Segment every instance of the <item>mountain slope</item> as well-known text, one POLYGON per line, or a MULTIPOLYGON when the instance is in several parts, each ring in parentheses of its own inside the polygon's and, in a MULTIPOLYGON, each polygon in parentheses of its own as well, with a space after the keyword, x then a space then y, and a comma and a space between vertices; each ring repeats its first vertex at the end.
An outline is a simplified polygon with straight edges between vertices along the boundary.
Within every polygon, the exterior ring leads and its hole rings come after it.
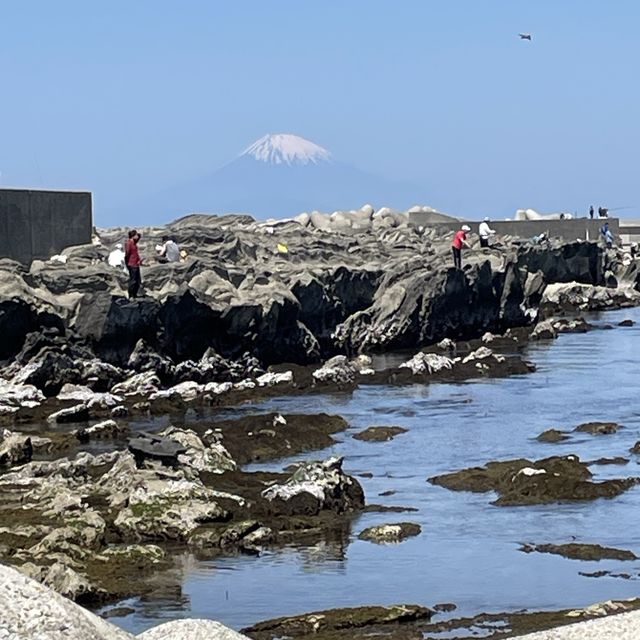
POLYGON ((330 152, 308 140, 289 134, 267 135, 256 141, 234 160, 213 173, 166 190, 137 207, 138 213, 154 222, 172 219, 191 212, 234 213, 248 213, 258 218, 272 217, 279 218, 294 216, 302 211, 348 209, 357 208, 368 202, 376 207, 387 206, 406 208, 418 202, 426 200, 424 191, 415 186, 386 180, 335 160, 330 152))

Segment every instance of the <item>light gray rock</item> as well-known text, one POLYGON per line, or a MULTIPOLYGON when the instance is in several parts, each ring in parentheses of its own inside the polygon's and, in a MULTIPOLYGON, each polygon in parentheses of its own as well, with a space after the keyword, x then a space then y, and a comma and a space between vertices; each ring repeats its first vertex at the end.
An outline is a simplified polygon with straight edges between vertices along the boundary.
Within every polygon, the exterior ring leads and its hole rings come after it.
POLYGON ((425 374, 430 374, 446 369, 451 370, 455 362, 448 357, 436 354, 420 352, 408 361, 400 365, 400 368, 407 368, 411 370, 414 375, 425 374))
POLYGON ((354 383, 357 371, 356 366, 348 360, 346 356, 339 355, 330 359, 320 368, 314 371, 312 375, 315 381, 325 383, 330 382, 336 384, 350 384, 354 383))
POLYGON ((33 453, 33 448, 30 436, 20 433, 11 431, 7 429, 0 429, 0 466, 11 466, 25 463, 30 461, 33 453))
POLYGON ((177 620, 162 624, 144 632, 136 636, 136 640, 250 640, 245 636, 236 632, 218 622, 214 621, 198 619, 188 619, 184 620, 177 620))
POLYGON ((364 506, 364 494, 362 488, 356 479, 344 473, 342 466, 343 459, 335 456, 320 462, 311 462, 301 465, 285 483, 273 485, 262 492, 262 496, 273 504, 278 511, 291 515, 315 515, 324 510, 329 510, 338 513, 350 512, 360 509, 364 506))
POLYGON ((5 640, 132 640, 133 636, 110 624, 43 585, 28 577, 13 568, 0 564, 0 639, 5 640))

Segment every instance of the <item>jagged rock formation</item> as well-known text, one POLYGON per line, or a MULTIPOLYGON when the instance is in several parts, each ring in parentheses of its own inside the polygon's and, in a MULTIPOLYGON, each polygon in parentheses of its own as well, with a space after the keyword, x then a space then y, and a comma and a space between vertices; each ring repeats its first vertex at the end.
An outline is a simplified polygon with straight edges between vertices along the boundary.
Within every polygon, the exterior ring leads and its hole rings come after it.
POLYGON ((123 228, 100 231, 101 245, 70 247, 66 264, 34 262, 28 270, 7 260, 0 261, 0 356, 14 360, 2 376, 34 385, 48 396, 57 394, 66 383, 87 385, 95 391, 105 391, 125 377, 125 370, 155 371, 163 385, 196 379, 201 383, 239 379, 277 362, 310 363, 341 353, 419 347, 445 338, 466 339, 532 322, 548 283, 603 284, 603 251, 594 243, 579 242, 539 247, 506 239, 501 248, 486 250, 474 249, 466 254, 461 272, 450 267, 450 234, 416 228, 366 207, 358 215, 370 223, 359 230, 348 225, 342 232, 323 231, 302 222, 257 223, 247 216, 188 216, 165 228, 142 229, 141 253, 148 263, 143 267, 144 297, 131 301, 125 297, 126 274, 105 261, 111 246, 124 238, 123 228), (190 255, 185 262, 173 265, 155 263, 153 246, 168 231, 190 255), (388 226, 370 226, 377 219, 389 219, 388 226))

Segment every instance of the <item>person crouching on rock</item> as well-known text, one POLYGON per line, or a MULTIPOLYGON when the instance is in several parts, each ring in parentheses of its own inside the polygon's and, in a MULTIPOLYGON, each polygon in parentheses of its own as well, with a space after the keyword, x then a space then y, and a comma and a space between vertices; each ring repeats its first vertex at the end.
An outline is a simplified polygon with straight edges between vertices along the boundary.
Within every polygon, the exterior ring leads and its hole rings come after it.
POLYGON ((461 256, 462 248, 464 247, 468 249, 470 246, 466 241, 466 234, 472 229, 467 225, 462 225, 461 229, 456 232, 452 241, 452 250, 454 263, 454 267, 458 269, 462 269, 461 256))
POLYGON ((128 240, 125 247, 125 263, 129 274, 128 291, 128 295, 130 299, 136 298, 141 284, 141 280, 140 267, 142 263, 138 249, 138 242, 140 238, 140 234, 135 230, 130 230, 128 234, 128 240))

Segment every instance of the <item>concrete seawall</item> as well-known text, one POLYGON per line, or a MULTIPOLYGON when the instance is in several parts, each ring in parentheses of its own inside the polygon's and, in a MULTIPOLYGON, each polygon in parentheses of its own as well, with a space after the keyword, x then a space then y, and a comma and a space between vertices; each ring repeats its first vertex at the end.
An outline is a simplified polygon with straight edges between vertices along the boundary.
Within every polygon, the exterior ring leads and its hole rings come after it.
POLYGON ((23 189, 0 189, 0 257, 8 257, 23 263, 29 263, 34 259, 46 259, 59 252, 65 247, 73 245, 90 243, 92 231, 92 193, 80 191, 58 191, 23 189))
MULTIPOLYGON (((596 240, 600 237, 599 231, 604 222, 608 221, 612 233, 616 236, 620 234, 620 220, 616 218, 599 219, 577 218, 579 219, 553 220, 507 221, 491 221, 490 226, 500 235, 508 235, 525 238, 529 238, 544 233, 551 237, 561 238, 566 241, 581 240, 596 240)), ((459 229, 461 224, 468 224, 471 228, 472 232, 477 234, 480 221, 433 223, 427 222, 429 214, 411 213, 409 217, 410 223, 416 226, 436 227, 453 231, 459 229)))

